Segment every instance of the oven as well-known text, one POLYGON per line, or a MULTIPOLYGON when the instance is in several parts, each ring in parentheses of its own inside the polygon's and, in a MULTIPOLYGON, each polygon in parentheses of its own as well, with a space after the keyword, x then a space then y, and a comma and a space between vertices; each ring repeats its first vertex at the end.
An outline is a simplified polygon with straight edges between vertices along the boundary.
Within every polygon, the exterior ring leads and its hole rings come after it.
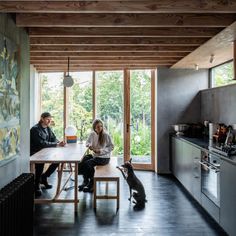
POLYGON ((221 159, 216 155, 212 153, 210 153, 206 151, 202 151, 200 165, 201 163, 201 192, 219 207, 220 207, 220 167, 221 159))

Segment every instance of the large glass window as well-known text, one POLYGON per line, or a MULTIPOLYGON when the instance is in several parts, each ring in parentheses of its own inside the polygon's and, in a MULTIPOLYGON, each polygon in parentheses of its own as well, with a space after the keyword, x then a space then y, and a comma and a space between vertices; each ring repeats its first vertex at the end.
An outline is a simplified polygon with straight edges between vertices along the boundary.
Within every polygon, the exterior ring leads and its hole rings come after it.
POLYGON ((123 156, 123 108, 124 110, 123 101, 124 94, 123 87, 123 71, 108 71, 104 72, 96 72, 96 91, 97 89, 96 97, 96 101, 97 101, 96 105, 97 111, 96 116, 104 121, 105 127, 112 138, 114 143, 114 147, 113 156, 123 156))
POLYGON ((229 62, 224 64, 223 64, 219 66, 215 67, 211 69, 211 77, 212 87, 217 87, 226 85, 235 83, 236 81, 235 79, 234 81, 234 73, 233 62, 229 62))
POLYGON ((63 120, 63 83, 62 85, 63 78, 63 74, 61 73, 42 73, 41 75, 40 73, 41 85, 41 112, 43 112, 47 111, 51 113, 53 117, 52 128, 55 134, 58 139, 62 139, 63 137, 63 127, 64 129, 63 120))
POLYGON ((153 100, 154 75, 151 70, 118 70, 114 71, 96 71, 76 72, 70 73, 74 81, 74 86, 65 89, 63 85, 63 73, 46 73, 41 74, 41 112, 48 111, 53 115, 53 123, 52 127, 58 139, 62 139, 64 134, 64 122, 68 125, 76 126, 78 141, 86 141, 91 130, 92 126, 93 115, 103 120, 105 128, 112 138, 114 143, 114 148, 112 155, 118 157, 123 163, 123 158, 128 160, 131 156, 133 159, 133 163, 137 166, 152 168, 151 166, 153 162, 152 154, 152 133, 154 129, 153 118, 153 100), (124 107, 124 100, 126 103, 124 107))
POLYGON ((69 100, 68 104, 69 112, 69 120, 68 125, 72 125, 76 127, 78 139, 81 141, 85 141, 91 131, 92 121, 93 116, 92 93, 92 72, 73 72, 75 73, 70 73, 74 81, 74 85, 69 89, 69 100))

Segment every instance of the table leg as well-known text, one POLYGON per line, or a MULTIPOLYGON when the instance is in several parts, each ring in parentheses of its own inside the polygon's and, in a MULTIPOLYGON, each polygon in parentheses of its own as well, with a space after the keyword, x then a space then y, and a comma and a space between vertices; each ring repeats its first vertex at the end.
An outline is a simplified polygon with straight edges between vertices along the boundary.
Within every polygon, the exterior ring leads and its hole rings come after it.
POLYGON ((56 196, 57 198, 60 192, 61 184, 62 175, 64 166, 64 163, 61 163, 58 168, 58 180, 56 194, 56 196))
POLYGON ((30 172, 34 174, 35 174, 35 164, 34 163, 30 163, 30 172))
POLYGON ((94 179, 94 184, 93 191, 94 189, 93 202, 93 206, 95 210, 97 206, 96 202, 97 204, 96 200, 97 202, 97 181, 98 180, 94 179))
POLYGON ((108 196, 108 188, 109 182, 107 181, 106 180, 105 187, 106 185, 105 190, 105 195, 108 196))
POLYGON ((75 162, 74 179, 75 177, 74 186, 74 209, 75 213, 77 213, 78 199, 78 162, 75 162))
POLYGON ((119 209, 120 205, 120 182, 118 177, 117 182, 117 209, 119 209))

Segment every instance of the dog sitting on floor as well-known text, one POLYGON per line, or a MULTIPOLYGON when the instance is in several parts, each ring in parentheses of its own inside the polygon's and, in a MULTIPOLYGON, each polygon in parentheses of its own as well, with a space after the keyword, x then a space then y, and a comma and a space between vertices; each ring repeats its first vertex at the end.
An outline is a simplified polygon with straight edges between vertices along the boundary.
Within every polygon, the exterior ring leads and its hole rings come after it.
POLYGON ((131 163, 132 159, 130 159, 130 161, 124 163, 121 167, 117 166, 117 167, 121 172, 124 178, 127 182, 129 186, 130 194, 130 196, 128 200, 131 201, 132 196, 133 197, 135 201, 132 202, 135 203, 134 210, 139 210, 144 208, 147 201, 144 187, 140 180, 138 179, 134 172, 133 167, 131 163))

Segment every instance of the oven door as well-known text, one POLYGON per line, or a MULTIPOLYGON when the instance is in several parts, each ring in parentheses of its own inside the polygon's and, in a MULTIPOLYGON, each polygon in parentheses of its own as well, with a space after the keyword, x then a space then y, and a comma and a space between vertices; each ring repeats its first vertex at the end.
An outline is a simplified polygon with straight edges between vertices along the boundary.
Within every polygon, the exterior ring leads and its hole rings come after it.
POLYGON ((201 165, 201 192, 205 195, 213 202, 219 207, 220 207, 220 159, 212 154, 202 156, 200 163, 201 165))

